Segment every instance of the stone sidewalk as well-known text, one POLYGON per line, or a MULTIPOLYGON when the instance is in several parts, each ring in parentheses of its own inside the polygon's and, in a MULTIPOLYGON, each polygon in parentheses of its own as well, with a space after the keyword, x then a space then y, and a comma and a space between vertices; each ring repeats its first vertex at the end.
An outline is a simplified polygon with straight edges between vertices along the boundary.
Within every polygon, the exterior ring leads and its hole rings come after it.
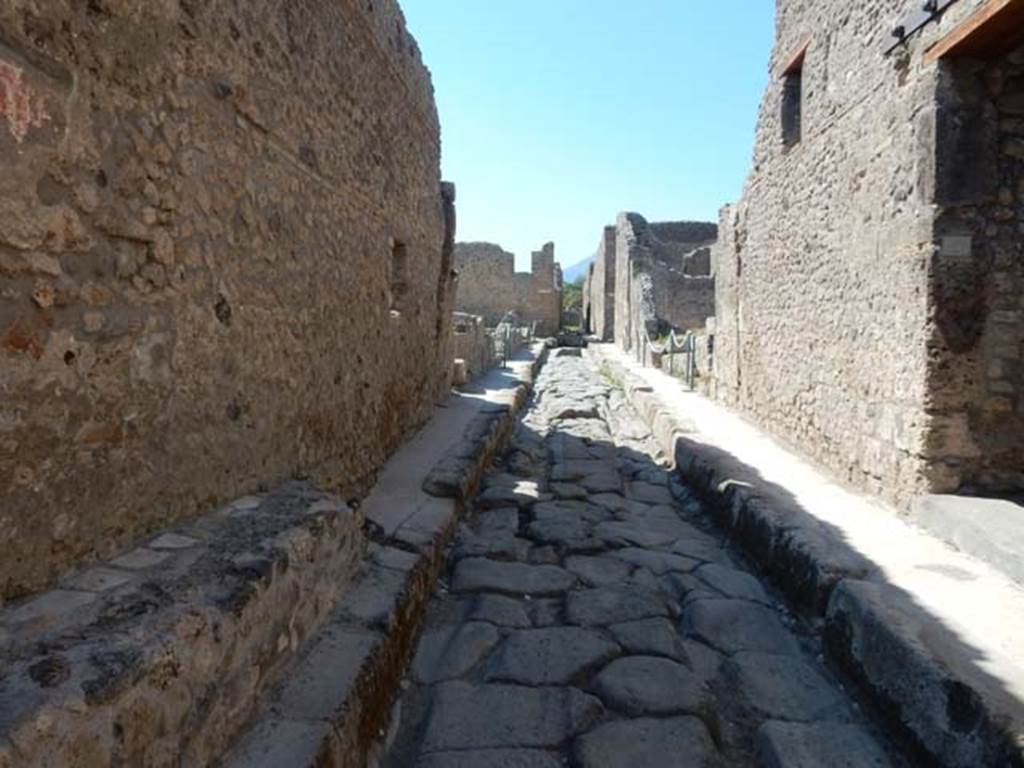
POLYGON ((849 490, 732 411, 698 394, 684 391, 679 381, 658 370, 642 367, 612 344, 591 347, 653 427, 659 448, 672 455, 679 475, 707 500, 712 514, 793 603, 823 624, 831 658, 849 673, 882 709, 896 714, 890 724, 920 750, 921 757, 945 766, 1024 765, 1024 589, 1004 573, 927 533, 893 508, 849 490))
POLYGON ((396 707, 384 765, 388 768, 555 768, 569 763, 580 768, 687 766, 838 766, 872 768, 903 765, 821 661, 819 640, 765 589, 710 521, 702 503, 674 477, 652 440, 650 431, 585 353, 565 349, 554 351, 537 383, 535 398, 512 440, 512 447, 487 476, 471 517, 460 527, 451 551, 449 577, 439 584, 401 701, 396 707))
POLYGON ((437 499, 422 489, 426 476, 453 452, 469 457, 459 463, 460 485, 475 488, 490 457, 509 437, 545 352, 537 343, 503 368, 494 370, 438 407, 433 418, 386 462, 370 495, 360 504, 325 492, 308 479, 291 480, 155 534, 105 562, 87 565, 49 591, 4 606, 0 613, 0 767, 65 766, 237 765, 246 768, 298 768, 330 756, 336 766, 361 765, 389 711, 441 563, 441 556, 465 501, 458 495, 437 499))

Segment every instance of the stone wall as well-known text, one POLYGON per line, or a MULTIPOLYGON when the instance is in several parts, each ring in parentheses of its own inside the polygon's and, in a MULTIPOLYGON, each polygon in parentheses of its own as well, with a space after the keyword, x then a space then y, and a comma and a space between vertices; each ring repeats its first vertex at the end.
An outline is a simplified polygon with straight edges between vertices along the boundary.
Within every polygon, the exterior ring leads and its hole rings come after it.
POLYGON ((614 339, 623 349, 632 350, 644 332, 653 339, 672 330, 680 332, 702 328, 707 318, 714 314, 714 278, 708 274, 710 270, 709 257, 702 252, 716 239, 717 225, 705 222, 683 222, 649 223, 637 213, 623 213, 617 218, 615 252, 614 339), (705 274, 698 276, 692 275, 705 263, 705 274))
POLYGON ((987 61, 952 60, 941 67, 938 93, 936 202, 941 206, 935 231, 940 247, 931 267, 930 299, 934 310, 934 325, 929 342, 928 402, 931 424, 927 445, 929 481, 940 487, 965 486, 991 491, 1024 489, 1024 243, 1021 228, 1024 224, 1024 45, 987 61))
MULTIPOLYGON (((1012 481, 1011 464, 1020 468, 1019 375, 1012 363, 1019 354, 1019 253, 1012 243, 1017 200, 1015 159, 1004 153, 998 175, 1003 190, 984 190, 962 169, 973 166, 978 177, 988 171, 970 130, 961 133, 962 145, 943 133, 958 134, 967 113, 995 122, 1001 88, 1012 87, 1017 65, 1009 57, 978 76, 985 84, 953 98, 942 74, 949 65, 927 61, 925 52, 978 6, 960 1, 887 55, 882 48, 897 23, 921 6, 913 0, 878 0, 857 4, 779 0, 770 80, 761 106, 752 169, 740 202, 723 211, 721 236, 713 254, 717 284, 716 376, 719 396, 755 416, 761 423, 857 485, 899 501, 922 489, 949 491, 974 482, 995 488, 997 476, 1012 481), (969 193, 967 207, 943 205, 943 188, 969 193), (974 101, 974 112, 957 107, 957 97, 974 101), (961 158, 960 169, 943 169, 955 155, 961 158), (1016 421, 1002 430, 997 413, 1016 421), (793 135, 793 115, 799 115, 798 133, 793 135)), ((1002 145, 1012 140, 1008 123, 1002 145)))
POLYGON ((0 600, 38 589, 82 559, 109 554, 143 534, 299 472, 340 490, 369 476, 449 388, 453 195, 439 180, 439 129, 429 77, 394 1, 314 0, 299 4, 252 0, 146 3, 9 0, 0 7, 0 442, 0 600))
POLYGON ((561 269, 555 260, 553 243, 549 243, 531 256, 531 273, 515 273, 514 268, 514 255, 491 243, 476 242, 455 244, 455 260, 458 276, 456 306, 459 311, 482 316, 488 326, 493 327, 510 311, 516 312, 522 324, 538 323, 537 334, 543 336, 557 333, 561 322, 562 300, 561 269))
POLYGON ((464 361, 467 380, 476 379, 496 364, 496 353, 494 339, 486 327, 483 317, 456 312, 453 316, 454 358, 464 361))
POLYGON ((612 341, 614 337, 616 261, 616 227, 610 226, 604 228, 592 268, 593 276, 588 289, 590 308, 591 326, 588 330, 603 341, 612 341))
POLYGON ((591 294, 593 289, 594 271, 594 265, 592 262, 588 267, 586 275, 583 282, 582 288, 581 305, 582 319, 581 328, 584 333, 589 334, 593 333, 593 323, 591 319, 591 294))

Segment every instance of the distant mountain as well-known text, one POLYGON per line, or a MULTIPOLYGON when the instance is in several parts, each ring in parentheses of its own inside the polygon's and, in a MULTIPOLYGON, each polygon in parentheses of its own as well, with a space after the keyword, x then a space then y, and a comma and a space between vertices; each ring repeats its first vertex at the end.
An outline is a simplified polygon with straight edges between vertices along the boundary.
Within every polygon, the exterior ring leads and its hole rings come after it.
POLYGON ((594 261, 594 257, 591 256, 563 270, 563 283, 573 283, 582 278, 585 278, 590 265, 594 261))

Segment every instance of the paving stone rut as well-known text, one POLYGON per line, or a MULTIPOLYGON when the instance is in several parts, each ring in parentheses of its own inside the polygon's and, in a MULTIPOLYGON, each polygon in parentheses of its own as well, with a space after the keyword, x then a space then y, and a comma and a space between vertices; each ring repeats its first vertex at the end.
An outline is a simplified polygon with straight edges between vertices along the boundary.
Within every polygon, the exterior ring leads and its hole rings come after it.
POLYGON ((555 350, 536 384, 535 394, 505 455, 497 461, 453 545, 447 579, 438 586, 381 763, 384 768, 541 768, 570 765, 580 768, 632 768, 746 766, 876 768, 905 766, 821 661, 816 638, 786 612, 712 526, 699 501, 668 469, 640 418, 630 410, 614 381, 584 351, 555 350))

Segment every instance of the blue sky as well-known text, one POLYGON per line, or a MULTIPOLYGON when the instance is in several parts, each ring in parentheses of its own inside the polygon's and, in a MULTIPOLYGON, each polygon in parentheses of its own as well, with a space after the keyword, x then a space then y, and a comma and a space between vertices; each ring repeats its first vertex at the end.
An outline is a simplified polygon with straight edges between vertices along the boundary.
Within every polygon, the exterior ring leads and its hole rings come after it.
POLYGON ((401 0, 407 20, 433 76, 442 128, 442 175, 457 184, 458 239, 492 241, 517 254, 517 269, 528 269, 530 252, 551 239, 564 268, 593 254, 603 228, 622 210, 636 210, 650 220, 717 219, 718 208, 738 197, 750 163, 757 110, 766 80, 774 11, 773 0, 635 0, 630 4, 608 0, 401 0))

